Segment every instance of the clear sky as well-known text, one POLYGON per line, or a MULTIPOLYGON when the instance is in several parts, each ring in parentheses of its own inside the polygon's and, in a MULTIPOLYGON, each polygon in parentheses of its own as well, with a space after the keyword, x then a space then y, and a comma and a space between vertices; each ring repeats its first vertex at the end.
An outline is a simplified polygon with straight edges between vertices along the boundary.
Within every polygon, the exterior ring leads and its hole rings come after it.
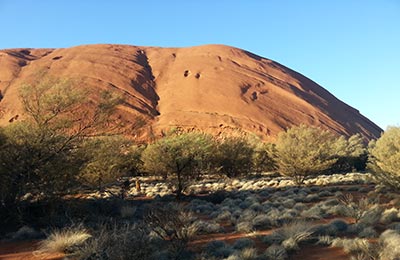
POLYGON ((0 49, 20 47, 67 47, 84 44, 99 43, 112 43, 149 46, 176 47, 191 46, 215 43, 235 46, 274 60, 303 74, 321 85, 340 99, 352 106, 383 128, 389 125, 400 126, 400 87, 398 79, 400 75, 400 0, 219 0, 144 0, 138 1, 130 0, 0 0, 0 49))

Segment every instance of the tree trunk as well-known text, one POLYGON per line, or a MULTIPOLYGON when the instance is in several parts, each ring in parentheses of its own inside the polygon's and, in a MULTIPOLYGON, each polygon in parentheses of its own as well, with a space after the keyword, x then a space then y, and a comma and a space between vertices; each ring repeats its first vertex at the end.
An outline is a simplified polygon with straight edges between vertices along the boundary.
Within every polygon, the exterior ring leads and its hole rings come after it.
POLYGON ((179 170, 177 173, 177 181, 178 179, 176 194, 176 199, 179 200, 181 199, 182 192, 183 188, 181 176, 181 172, 179 170))

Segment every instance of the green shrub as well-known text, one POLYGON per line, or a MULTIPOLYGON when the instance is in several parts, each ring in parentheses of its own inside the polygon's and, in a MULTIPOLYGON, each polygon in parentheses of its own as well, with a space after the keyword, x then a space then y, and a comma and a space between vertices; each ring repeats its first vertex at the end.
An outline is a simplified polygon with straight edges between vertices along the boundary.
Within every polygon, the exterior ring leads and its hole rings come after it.
POLYGON ((317 128, 302 125, 297 127, 293 127, 284 132, 278 134, 276 145, 277 163, 279 171, 283 175, 292 177, 297 184, 302 184, 307 176, 318 174, 330 168, 337 160, 337 155, 335 147, 336 138, 331 132, 317 128))
POLYGON ((141 152, 141 148, 135 146, 128 140, 120 136, 114 136, 112 137, 99 137, 87 140, 80 149, 78 153, 82 154, 82 158, 86 158, 84 163, 80 171, 80 181, 84 184, 92 188, 96 188, 100 191, 103 191, 105 185, 116 182, 119 177, 126 176, 132 176, 137 175, 142 163, 140 158, 141 152))
POLYGON ((142 160, 144 163, 144 169, 148 172, 166 177, 166 180, 170 182, 174 187, 176 192, 177 198, 180 198, 181 194, 188 186, 199 174, 203 170, 208 168, 210 163, 210 159, 213 154, 214 148, 214 143, 211 136, 201 133, 192 132, 178 135, 171 135, 161 139, 147 146, 142 155, 142 160))
POLYGON ((252 168, 254 172, 259 173, 267 172, 276 170, 276 164, 274 156, 275 156, 275 145, 271 143, 267 143, 260 141, 262 140, 257 140, 253 145, 252 168))
POLYGON ((368 151, 365 142, 364 138, 359 134, 355 134, 347 139, 343 136, 337 139, 335 146, 336 151, 338 158, 337 162, 333 164, 331 168, 328 171, 332 173, 356 171, 361 171, 365 170, 367 162, 368 155, 368 151))
POLYGON ((1 201, 0 205, 6 208, 13 208, 25 194, 29 194, 36 199, 49 199, 67 194, 77 188, 77 175, 83 160, 76 152, 85 139, 104 133, 116 106, 121 101, 109 93, 103 93, 90 97, 83 88, 77 88, 77 82, 71 80, 52 78, 42 73, 36 76, 37 80, 30 84, 20 86, 20 100, 24 109, 26 117, 24 121, 12 123, 4 129, 4 134, 7 138, 6 142, 0 141, 0 175, 2 182, 0 189, 1 201), (92 102, 91 98, 96 98, 96 103, 92 102))
POLYGON ((1 205, 10 208, 21 201, 22 196, 29 193, 32 198, 51 198, 60 196, 67 193, 73 188, 77 186, 77 177, 82 160, 76 155, 74 147, 76 142, 70 142, 68 137, 60 134, 43 130, 33 123, 25 122, 16 122, 3 129, 8 141, 1 147, 0 154, 0 175, 4 186, 1 201, 1 205))
POLYGON ((221 140, 220 141, 217 146, 217 152, 215 155, 215 163, 221 173, 222 173, 229 177, 234 177, 250 173, 252 170, 252 160, 254 151, 252 146, 246 138, 233 136, 231 137, 227 137, 221 140))
POLYGON ((373 225, 379 222, 383 210, 376 201, 377 200, 366 197, 360 198, 362 199, 355 200, 351 194, 347 194, 340 197, 339 200, 344 207, 342 208, 343 212, 340 212, 345 216, 354 218, 355 223, 361 223, 367 225, 373 225))
POLYGON ((369 146, 370 157, 369 158, 369 168, 374 172, 373 177, 380 183, 397 191, 400 187, 400 127, 389 127, 376 142, 372 141, 369 146))

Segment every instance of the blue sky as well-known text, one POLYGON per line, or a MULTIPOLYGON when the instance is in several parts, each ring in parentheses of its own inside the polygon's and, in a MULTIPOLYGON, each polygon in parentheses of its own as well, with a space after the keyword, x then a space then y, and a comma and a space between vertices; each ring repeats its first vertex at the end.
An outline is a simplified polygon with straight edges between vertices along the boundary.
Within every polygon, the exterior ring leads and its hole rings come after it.
POLYGON ((0 49, 20 47, 66 47, 84 44, 99 43, 114 43, 135 45, 173 47, 190 46, 214 43, 230 45, 244 49, 279 62, 305 75, 318 83, 342 100, 355 108, 383 128, 389 125, 400 126, 400 89, 398 78, 400 74, 400 0, 336 0, 332 1, 314 0, 188 0, 129 1, 117 0, 110 1, 91 0, 0 0, 0 18, 1 30, 0 49))

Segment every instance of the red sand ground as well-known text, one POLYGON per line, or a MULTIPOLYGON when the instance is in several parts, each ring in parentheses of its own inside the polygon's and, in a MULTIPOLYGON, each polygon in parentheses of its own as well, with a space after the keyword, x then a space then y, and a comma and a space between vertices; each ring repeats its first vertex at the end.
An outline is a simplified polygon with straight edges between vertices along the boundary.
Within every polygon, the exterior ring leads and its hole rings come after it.
POLYGON ((331 247, 315 246, 303 246, 296 254, 292 255, 291 259, 295 260, 350 260, 350 256, 347 255, 342 249, 338 248, 331 247))
MULTIPOLYGON (((256 247, 260 253, 266 250, 267 248, 266 244, 259 240, 257 236, 262 235, 266 235, 270 234, 275 230, 267 230, 265 231, 260 231, 248 234, 235 233, 233 234, 210 234, 198 236, 197 240, 190 242, 189 247, 196 252, 200 252, 202 248, 208 243, 215 240, 222 241, 232 244, 239 238, 245 238, 254 239, 256 247)), ((327 247, 315 245, 303 245, 299 251, 289 257, 291 258, 289 259, 298 260, 349 260, 350 256, 347 254, 340 248, 327 247)), ((315 221, 315 224, 323 223, 327 223, 331 220, 325 220, 315 221)), ((346 220, 353 221, 350 219, 344 218, 342 219, 346 220)))
MULTIPOLYGON (((221 224, 227 233, 222 233, 202 235, 197 236, 197 238, 189 243, 189 248, 199 253, 207 243, 217 240, 224 241, 231 244, 240 238, 249 238, 254 240, 256 247, 261 254, 266 248, 266 244, 261 241, 257 236, 270 234, 275 230, 273 229, 246 234, 242 233, 234 233, 234 230, 228 225, 221 224)), ((37 260, 41 259, 46 260, 61 260, 64 256, 61 254, 35 256, 33 252, 37 249, 37 245, 38 241, 23 241, 25 242, 0 243, 0 260, 20 260, 24 259, 29 260, 37 260)), ((303 260, 349 260, 350 256, 344 252, 341 248, 335 248, 316 245, 303 245, 299 251, 292 255, 290 259, 303 260)), ((324 224, 329 222, 336 217, 331 217, 314 221, 313 224, 324 224)), ((349 192, 356 198, 360 198, 365 196, 366 194, 355 191, 356 192, 349 192)), ((349 223, 354 223, 354 219, 347 217, 337 217, 349 223)), ((136 200, 149 200, 149 197, 137 197, 136 200)), ((208 217, 203 215, 198 217, 203 220, 208 220, 208 217)))
POLYGON ((34 254, 34 252, 37 248, 37 241, 23 241, 25 242, 2 243, 0 243, 0 260, 59 260, 63 259, 64 255, 60 254, 42 255, 39 256, 34 254))
MULTIPOLYGON (((59 260, 63 259, 63 255, 60 254, 35 256, 33 253, 36 248, 36 242, 20 242, 18 243, 0 243, 0 260, 59 260)), ((351 258, 339 248, 334 248, 318 246, 309 246, 305 246, 298 252, 291 257, 291 259, 302 260, 347 260, 351 258)), ((232 242, 237 239, 244 236, 238 236, 230 237, 224 236, 226 237, 215 237, 219 240, 220 239, 228 242, 232 242)), ((256 241, 256 245, 259 250, 262 251, 266 249, 264 244, 260 241, 256 241)))

